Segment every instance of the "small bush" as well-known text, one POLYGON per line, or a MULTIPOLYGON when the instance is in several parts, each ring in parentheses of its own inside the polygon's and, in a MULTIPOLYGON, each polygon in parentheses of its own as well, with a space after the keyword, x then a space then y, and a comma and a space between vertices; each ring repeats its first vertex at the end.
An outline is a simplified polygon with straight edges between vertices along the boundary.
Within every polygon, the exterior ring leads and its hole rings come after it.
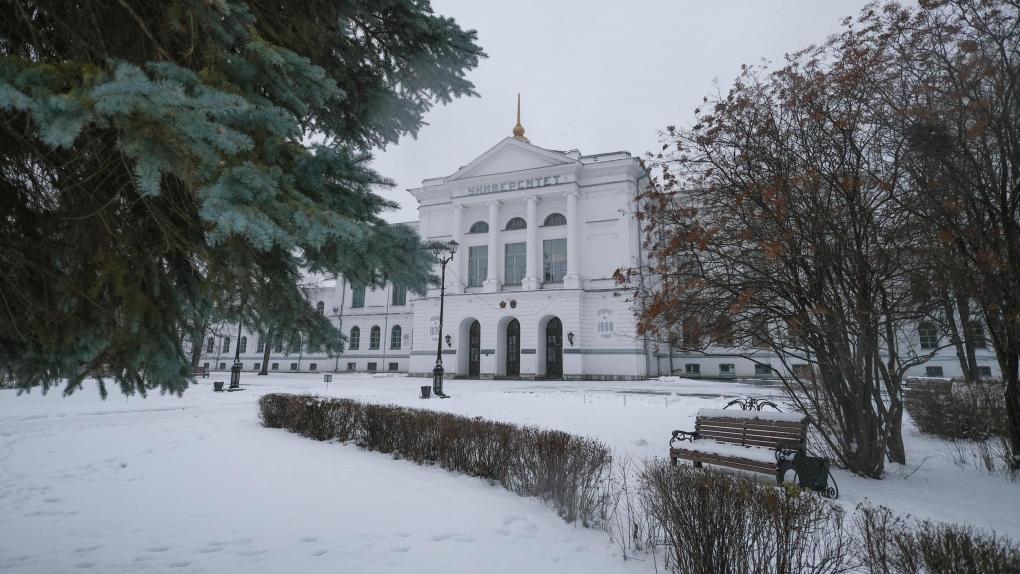
POLYGON ((1004 401, 1004 386, 1000 383, 982 382, 967 385, 960 383, 954 384, 950 392, 938 388, 918 387, 910 389, 906 394, 906 408, 920 430, 925 433, 948 439, 986 440, 998 436, 1005 436, 1006 411, 1004 401))
POLYGON ((612 452, 601 442, 560 432, 470 418, 451 414, 393 406, 364 404, 344 399, 330 399, 300 395, 268 394, 258 401, 263 426, 287 430, 320 440, 353 441, 365 449, 386 453, 422 464, 435 464, 449 470, 487 479, 519 494, 537 497, 550 504, 567 522, 579 521, 586 526, 604 526, 608 510, 609 498, 605 486, 611 478, 612 452))
POLYGON ((843 511, 840 506, 815 495, 721 471, 684 466, 672 467, 659 461, 647 464, 640 477, 643 506, 662 531, 669 552, 668 561, 678 573, 837 573, 853 571, 851 554, 845 551, 849 536, 843 526, 843 511))
POLYGON ((954 573, 1003 574, 1020 572, 1020 548, 1007 540, 998 538, 993 534, 967 526, 934 523, 926 521, 916 522, 893 514, 888 508, 860 505, 855 516, 859 547, 865 571, 874 574, 950 574, 954 573))

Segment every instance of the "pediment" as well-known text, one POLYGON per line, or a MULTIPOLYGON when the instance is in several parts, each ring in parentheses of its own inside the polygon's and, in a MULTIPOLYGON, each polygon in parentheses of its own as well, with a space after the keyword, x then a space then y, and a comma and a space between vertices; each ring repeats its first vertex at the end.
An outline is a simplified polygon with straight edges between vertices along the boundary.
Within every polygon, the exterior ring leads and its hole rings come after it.
POLYGON ((549 167, 559 165, 570 165, 577 162, 561 153, 542 148, 509 137, 506 138, 446 179, 447 182, 477 177, 549 167))

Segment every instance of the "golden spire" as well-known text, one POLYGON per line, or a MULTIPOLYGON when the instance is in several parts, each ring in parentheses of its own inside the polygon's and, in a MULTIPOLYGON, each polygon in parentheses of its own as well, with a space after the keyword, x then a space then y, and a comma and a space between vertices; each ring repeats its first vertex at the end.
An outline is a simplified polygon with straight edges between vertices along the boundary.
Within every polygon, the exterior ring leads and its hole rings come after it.
POLYGON ((513 139, 524 142, 530 143, 528 139, 525 136, 525 130, 521 124, 520 117, 520 95, 518 92, 517 97, 517 121, 515 126, 513 129, 513 139))

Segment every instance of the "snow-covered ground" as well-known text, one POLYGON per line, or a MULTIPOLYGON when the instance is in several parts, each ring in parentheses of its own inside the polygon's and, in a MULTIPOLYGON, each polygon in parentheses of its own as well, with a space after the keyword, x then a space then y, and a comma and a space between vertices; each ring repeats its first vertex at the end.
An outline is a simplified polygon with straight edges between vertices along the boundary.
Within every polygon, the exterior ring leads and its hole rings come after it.
MULTIPOLYGON (((360 450, 353 446, 319 442, 258 425, 255 399, 266 392, 285 391, 352 397, 358 400, 428 408, 565 430, 602 439, 633 460, 664 456, 670 429, 691 428, 698 408, 717 408, 733 397, 778 395, 774 387, 686 380, 619 382, 446 381, 447 400, 420 401, 416 394, 427 379, 335 375, 327 390, 321 375, 245 376, 245 392, 211 393, 212 376, 179 398, 155 395, 129 398, 112 394, 104 403, 89 386, 68 398, 0 391, 0 571, 31 572, 237 572, 655 572, 651 560, 624 560, 606 534, 566 524, 540 502, 511 494, 486 482, 360 450)), ((842 502, 852 506, 866 498, 916 516, 974 524, 1020 541, 1020 484, 954 465, 946 443, 918 435, 909 422, 906 434, 910 466, 890 469, 888 478, 876 482, 837 472, 842 502)))

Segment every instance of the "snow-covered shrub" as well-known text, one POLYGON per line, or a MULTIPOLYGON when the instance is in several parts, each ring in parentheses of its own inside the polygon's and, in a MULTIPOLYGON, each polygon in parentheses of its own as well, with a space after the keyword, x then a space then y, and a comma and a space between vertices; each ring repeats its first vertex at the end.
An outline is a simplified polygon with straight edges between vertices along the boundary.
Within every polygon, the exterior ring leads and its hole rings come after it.
POLYGON ((568 522, 579 521, 586 526, 604 527, 609 505, 608 488, 612 467, 612 453, 606 445, 598 441, 565 433, 424 410, 385 405, 362 404, 352 400, 324 398, 301 395, 269 394, 259 400, 260 414, 264 427, 283 428, 315 439, 353 441, 365 449, 386 453, 422 464, 435 464, 449 470, 487 479, 522 495, 538 497, 549 504, 568 522))
POLYGON ((1006 414, 1003 385, 994 381, 969 384, 958 383, 953 385, 950 392, 937 388, 919 387, 911 388, 906 395, 906 408, 920 430, 925 433, 949 439, 985 440, 997 436, 1006 436, 1006 414))
POLYGON ((799 491, 796 487, 783 488, 771 483, 728 472, 711 469, 700 469, 685 465, 673 467, 661 461, 647 463, 640 476, 642 504, 665 538, 669 563, 677 573, 800 573, 833 574, 854 571, 853 559, 847 548, 849 537, 844 524, 844 511, 839 505, 813 494, 799 491))
POLYGON ((1020 572, 1020 547, 1005 539, 996 538, 995 534, 967 526, 934 523, 926 521, 916 522, 908 517, 896 516, 887 507, 862 505, 856 511, 855 522, 863 570, 872 574, 922 574, 958 573, 1003 574, 1020 572))

